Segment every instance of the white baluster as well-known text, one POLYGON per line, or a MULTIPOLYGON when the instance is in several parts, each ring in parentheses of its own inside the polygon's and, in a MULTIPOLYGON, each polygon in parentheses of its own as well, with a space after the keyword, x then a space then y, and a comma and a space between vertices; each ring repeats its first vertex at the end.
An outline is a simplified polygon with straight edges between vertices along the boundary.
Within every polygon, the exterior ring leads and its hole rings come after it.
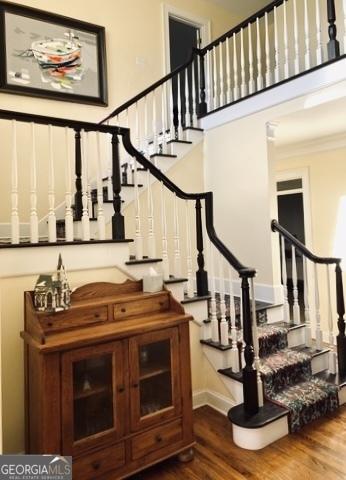
POLYGON ((285 241, 284 237, 281 237, 281 242, 282 270, 282 279, 283 283, 284 299, 284 321, 288 323, 290 322, 290 310, 288 300, 287 276, 287 267, 286 258, 285 245, 285 241))
POLYGON ((87 188, 88 182, 87 178, 88 172, 88 158, 89 142, 88 133, 82 131, 82 193, 82 220, 81 218, 82 226, 82 237, 83 241, 90 241, 90 226, 88 208, 88 199, 87 188))
POLYGON ((253 53, 252 32, 252 26, 250 22, 248 25, 248 32, 249 52, 249 93, 252 94, 255 92, 255 88, 254 69, 254 57, 253 53))
POLYGON ((11 244, 18 244, 20 241, 20 226, 19 222, 18 201, 18 161, 17 138, 17 124, 15 120, 12 120, 12 159, 11 182, 11 244))
POLYGON ((185 127, 189 127, 190 125, 190 111, 189 86, 188 72, 188 68, 187 67, 184 71, 185 81, 185 127))
MULTIPOLYGON (((192 65, 192 126, 197 128, 198 124, 197 111, 196 105, 197 95, 196 88, 195 71, 194 62, 192 65)), ((210 87, 208 87, 209 89, 210 91, 210 87)), ((207 94, 210 95, 210 94, 211 93, 207 94)))
POLYGON ((232 372, 237 373, 240 371, 239 359, 238 342, 238 338, 236 324, 236 318, 235 305, 233 284, 232 271, 230 266, 229 269, 229 284, 230 306, 230 311, 231 333, 232 342, 231 357, 232 372))
POLYGON ((222 346, 229 346, 229 327, 228 323, 226 319, 226 314, 225 291, 225 280, 224 271, 223 258, 219 253, 219 284, 220 306, 220 312, 221 316, 220 325, 220 342, 222 346))
POLYGON ((179 140, 183 139, 183 131, 182 127, 183 117, 182 105, 181 90, 181 76, 180 72, 177 76, 178 80, 178 138, 179 140))
POLYGON ((268 25, 268 14, 266 11, 265 16, 265 45, 266 65, 266 87, 270 86, 272 83, 271 67, 270 54, 269 30, 268 25))
POLYGON ((284 77, 285 79, 289 78, 289 51, 288 36, 288 32, 287 7, 287 3, 285 0, 283 5, 284 19, 284 58, 285 56, 284 63, 284 77))
POLYGON ((151 175, 149 169, 147 172, 147 194, 148 216, 148 254, 149 258, 156 258, 156 246, 154 228, 154 208, 152 192, 151 183, 151 175))
POLYGON ((227 87, 226 98, 227 104, 231 103, 232 101, 232 94, 231 73, 231 69, 230 48, 230 38, 226 38, 226 75, 227 87))
POLYGON ((157 123, 157 119, 156 98, 156 90, 153 90, 152 95, 152 122, 153 142, 153 152, 154 154, 158 153, 158 140, 157 123))
POLYGON ((298 283, 297 272, 296 251, 294 245, 292 245, 292 272, 293 294, 293 319, 295 324, 300 324, 300 313, 299 302, 298 283))
POLYGON ((304 280, 304 314, 305 320, 305 340, 306 346, 310 348, 312 344, 311 320, 310 318, 309 295, 309 283, 307 263, 307 258, 303 257, 304 280))
POLYGON ((69 142, 69 131, 68 127, 65 127, 65 154, 66 158, 65 179, 66 186, 65 201, 65 240, 68 242, 72 242, 74 238, 73 218, 72 203, 72 193, 71 186, 72 182, 71 169, 71 152, 69 142))
POLYGON ((170 122, 170 140, 172 140, 176 138, 176 134, 174 122, 174 107, 173 88, 173 78, 169 80, 169 96, 170 122))
POLYGON ((238 71, 237 47, 236 38, 236 34, 234 34, 233 37, 233 73, 234 77, 233 88, 233 100, 235 101, 239 99, 239 94, 240 92, 238 82, 239 82, 238 71))
POLYGON ((163 182, 161 182, 161 211, 162 233, 162 267, 163 275, 164 279, 170 279, 170 272, 168 252, 167 230, 167 226, 166 207, 165 188, 163 182))
POLYGON ((186 215, 186 232, 187 254, 187 296, 191 299, 194 295, 194 290, 192 258, 192 254, 191 233, 191 222, 189 208, 189 202, 187 199, 185 203, 186 215))
POLYGON ((330 346, 329 357, 329 372, 336 375, 337 365, 337 360, 336 353, 334 350, 334 332, 333 315, 332 304, 331 293, 330 270, 329 265, 326 265, 327 277, 327 285, 328 307, 328 316, 329 342, 330 346))
MULTIPOLYGON (((106 133, 105 137, 107 144, 106 143, 107 161, 107 199, 112 201, 113 197, 112 173, 112 150, 111 135, 107 134, 106 133)), ((92 208, 90 211, 90 204, 89 206, 89 217, 92 217, 92 208)), ((88 188, 88 196, 89 198, 90 185, 89 183, 88 188)))
POLYGON ((215 343, 219 343, 219 324, 217 316, 216 299, 216 290, 215 275, 214 260, 214 256, 213 245, 209 241, 209 248, 210 252, 209 256, 210 260, 211 285, 210 313, 212 338, 210 339, 215 343))
POLYGON ((257 73, 258 71, 257 80, 257 91, 263 90, 264 84, 262 72, 262 53, 261 44, 260 29, 259 18, 257 18, 256 21, 256 28, 257 48, 257 73))
POLYGON ((245 58, 244 39, 244 29, 242 28, 240 32, 241 40, 241 96, 244 97, 247 95, 246 75, 245 68, 245 58))
POLYGON ((30 183, 30 243, 38 243, 39 241, 38 225, 37 204, 37 168, 36 147, 36 143, 35 124, 31 123, 32 150, 31 154, 30 183))
POLYGON ((298 24, 297 5, 296 0, 293 0, 294 21, 294 44, 295 56, 294 63, 295 75, 299 74, 300 70, 299 46, 299 37, 298 24))
POLYGON ((53 137, 52 126, 50 125, 48 126, 49 140, 49 156, 48 189, 48 203, 49 207, 48 220, 48 240, 50 243, 54 243, 57 241, 56 228, 55 202, 55 187, 54 164, 54 154, 53 137))
POLYGON ((258 330, 257 325, 256 306, 254 284, 254 279, 252 278, 250 279, 251 291, 251 302, 252 324, 253 343, 254 349, 254 362, 257 375, 257 379, 258 401, 259 407, 263 407, 264 402, 263 395, 263 388, 260 371, 259 345, 258 330))
POLYGON ((322 347, 322 339, 321 322, 320 305, 319 284, 318 277, 317 264, 314 264, 315 287, 315 305, 316 327, 316 349, 321 351, 322 347))
POLYGON ((316 57, 317 65, 320 65, 323 61, 323 56, 322 37, 321 16, 320 4, 320 0, 315 0, 316 18, 316 30, 317 40, 316 53, 316 57))
POLYGON ((180 239, 179 218, 177 200, 177 198, 175 194, 174 195, 173 201, 174 205, 174 275, 177 279, 181 277, 181 262, 180 243, 180 239))
MULTIPOLYGON (((161 104, 162 108, 161 112, 162 120, 162 144, 161 151, 164 152, 167 144, 167 137, 166 139, 167 131, 167 83, 165 82, 161 87, 161 104)), ((137 112, 137 117, 138 115, 138 110, 137 112)))
POLYGON ((278 30, 278 25, 277 12, 277 8, 275 5, 274 10, 274 33, 275 63, 275 67, 274 71, 275 83, 278 83, 280 80, 280 72, 279 55, 279 51, 278 30))
POLYGON ((309 16, 308 5, 307 0, 304 0, 304 19, 305 41, 305 69, 308 70, 311 68, 310 47, 310 21, 309 16))
POLYGON ((105 240, 106 236, 105 225, 105 220, 103 204, 103 195, 102 172, 102 164, 101 149, 100 132, 96 132, 97 150, 97 211, 98 233, 98 240, 105 240))
POLYGON ((244 333, 243 327, 244 323, 243 312, 243 303, 242 292, 240 289, 240 299, 239 303, 240 313, 240 329, 238 333, 238 343, 240 343, 240 350, 241 354, 240 359, 240 369, 241 367, 242 369, 246 362, 245 361, 245 346, 244 337, 243 333, 244 333))
MULTIPOLYGON (((133 176, 134 190, 135 222, 135 258, 140 261, 143 257, 143 240, 141 226, 141 212, 139 195, 138 178, 138 167, 137 162, 135 158, 133 158, 133 176)), ((140 142, 140 125, 139 120, 138 109, 136 106, 135 132, 137 142, 140 142)), ((145 102, 145 109, 147 106, 145 102)), ((146 130, 145 136, 147 132, 146 130)), ((146 126, 143 127, 146 128, 146 126)))
POLYGON ((148 129, 148 97, 147 94, 144 98, 144 139, 143 148, 144 154, 148 157, 146 158, 150 158, 149 138, 148 129))
POLYGON ((224 74, 223 55, 223 42, 220 42, 219 47, 219 59, 220 79, 220 97, 219 95, 220 101, 219 103, 221 107, 225 104, 224 85, 224 74))
POLYGON ((217 65, 217 57, 216 48, 215 45, 212 51, 213 59, 213 73, 214 87, 213 89, 214 109, 217 109, 219 105, 218 98, 218 84, 217 65))

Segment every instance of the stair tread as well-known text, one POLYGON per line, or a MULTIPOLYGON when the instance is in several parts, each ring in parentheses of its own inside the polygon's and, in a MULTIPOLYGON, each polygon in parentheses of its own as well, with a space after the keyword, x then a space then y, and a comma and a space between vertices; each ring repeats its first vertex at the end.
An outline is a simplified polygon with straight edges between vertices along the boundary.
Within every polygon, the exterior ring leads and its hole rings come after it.
POLYGON ((173 143, 181 144, 185 144, 190 145, 194 143, 191 141, 184 140, 172 139, 174 140, 170 140, 166 143, 169 144, 175 144, 173 143))
POLYGON ((206 340, 200 340, 200 342, 201 344, 209 346, 221 351, 226 351, 231 349, 232 347, 232 345, 230 345, 224 346, 219 343, 221 342, 214 342, 210 339, 206 340))
POLYGON ((232 368, 226 368, 224 369, 219 369, 218 371, 219 373, 228 377, 241 383, 243 383, 243 376, 242 371, 238 372, 237 373, 232 371, 232 368))
POLYGON ((204 130, 202 128, 196 127, 183 127, 183 131, 189 131, 187 130, 196 131, 203 132, 204 130))
POLYGON ((158 157, 169 158, 177 158, 177 155, 161 153, 156 153, 152 155, 150 155, 150 158, 158 157))
POLYGON ((238 405, 230 409, 228 413, 228 417, 231 422, 236 425, 241 427, 250 429, 261 428, 279 419, 288 415, 290 410, 284 408, 269 401, 264 403, 263 407, 260 408, 257 414, 250 416, 244 411, 243 404, 238 405))
POLYGON ((128 243, 135 241, 131 239, 111 240, 113 239, 105 240, 88 240, 90 241, 76 240, 67 242, 63 239, 58 239, 57 242, 48 242, 48 240, 40 240, 39 243, 30 243, 29 239, 17 244, 11 244, 9 239, 9 243, 4 243, 0 241, 0 248, 27 248, 29 247, 34 248, 52 246, 76 245, 93 244, 128 243))
POLYGON ((315 376, 323 380, 328 383, 330 383, 339 387, 340 388, 346 385, 346 375, 340 375, 339 373, 333 374, 328 371, 330 370, 324 370, 324 371, 317 373, 315 376))
POLYGON ((308 347, 305 345, 298 345, 300 346, 291 347, 291 349, 297 351, 305 353, 311 356, 312 357, 316 357, 323 354, 327 353, 331 350, 329 347, 325 347, 321 349, 317 349, 313 347, 308 347))
POLYGON ((130 265, 147 264, 150 263, 157 263, 162 262, 162 259, 158 258, 153 258, 133 259, 129 258, 131 259, 125 262, 126 265, 130 265))
POLYGON ((164 283, 168 285, 170 284, 174 284, 187 282, 188 279, 186 278, 179 278, 174 277, 164 280, 164 283))
POLYGON ((195 295, 195 296, 190 298, 185 296, 184 298, 185 299, 180 302, 183 304, 187 304, 196 302, 201 301, 209 300, 211 297, 210 295, 206 295, 202 296, 195 295))

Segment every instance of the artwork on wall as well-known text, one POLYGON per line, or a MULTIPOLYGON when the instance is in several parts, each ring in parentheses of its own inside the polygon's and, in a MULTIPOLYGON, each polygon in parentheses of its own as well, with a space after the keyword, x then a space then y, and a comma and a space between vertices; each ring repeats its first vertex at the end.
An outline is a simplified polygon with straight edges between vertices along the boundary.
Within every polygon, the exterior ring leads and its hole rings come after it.
POLYGON ((107 105, 106 57, 105 48, 105 31, 103 27, 39 10, 11 3, 0 1, 0 91, 91 104, 107 105))

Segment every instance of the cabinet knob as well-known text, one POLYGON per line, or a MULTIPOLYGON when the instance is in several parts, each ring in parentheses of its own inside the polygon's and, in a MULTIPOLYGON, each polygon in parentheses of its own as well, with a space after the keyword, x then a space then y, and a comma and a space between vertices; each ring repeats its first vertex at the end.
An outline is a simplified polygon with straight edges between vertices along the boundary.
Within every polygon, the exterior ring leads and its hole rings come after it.
POLYGON ((132 385, 133 388, 138 388, 139 386, 139 384, 137 383, 135 383, 133 384, 132 385))
POLYGON ((99 461, 94 461, 92 464, 93 469, 95 470, 99 470, 101 466, 101 462, 99 461))
POLYGON ((117 390, 119 394, 120 393, 123 393, 125 391, 125 387, 122 385, 120 386, 119 386, 117 390))
POLYGON ((159 435, 156 435, 155 439, 157 443, 158 442, 159 443, 163 441, 161 440, 163 440, 161 435, 157 434, 159 435))

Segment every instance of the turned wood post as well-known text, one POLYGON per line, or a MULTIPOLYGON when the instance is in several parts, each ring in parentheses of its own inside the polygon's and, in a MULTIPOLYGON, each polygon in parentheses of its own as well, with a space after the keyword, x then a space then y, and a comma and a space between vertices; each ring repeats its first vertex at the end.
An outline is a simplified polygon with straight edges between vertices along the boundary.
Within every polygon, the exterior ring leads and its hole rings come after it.
POLYGON ((197 257, 198 269, 196 275, 197 295, 200 296, 208 295, 209 292, 208 287, 208 275, 204 268, 205 264, 203 250, 204 250, 203 241, 202 219, 201 210, 202 208, 200 199, 196 199, 196 235, 198 255, 197 257))
POLYGON ((206 92, 205 93, 206 88, 205 67, 205 63, 204 54, 200 54, 199 56, 200 68, 200 102, 198 108, 198 114, 199 116, 204 115, 207 113, 206 92))
POLYGON ((338 324, 337 347, 338 358, 339 374, 344 376, 346 373, 346 347, 345 326, 345 322, 344 318, 345 312, 345 308, 343 286, 342 272, 339 262, 336 266, 336 296, 337 302, 338 324))
POLYGON ((74 220, 81 220, 83 207, 82 204, 82 167, 81 144, 81 130, 76 128, 75 133, 75 177, 76 175, 75 183, 76 191, 74 197, 74 220))
POLYGON ((119 151, 119 142, 118 135, 114 133, 112 136, 112 176, 113 198, 113 202, 114 214, 112 218, 112 238, 115 240, 121 240, 125 238, 124 218, 121 212, 121 198, 120 194, 121 190, 121 171, 119 151))
POLYGON ((340 56, 340 45, 337 39, 337 28, 335 23, 336 19, 335 0, 327 0, 327 13, 329 26, 328 29, 329 38, 328 47, 328 59, 331 60, 336 58, 340 56))
POLYGON ((244 355, 245 357, 245 365, 243 369, 243 383, 244 405, 244 410, 247 415, 254 415, 259 411, 257 382, 257 370, 253 367, 254 363, 254 353, 252 329, 252 319, 250 301, 249 280, 247 275, 241 275, 242 280, 241 284, 243 323, 243 334, 245 345, 244 355))

